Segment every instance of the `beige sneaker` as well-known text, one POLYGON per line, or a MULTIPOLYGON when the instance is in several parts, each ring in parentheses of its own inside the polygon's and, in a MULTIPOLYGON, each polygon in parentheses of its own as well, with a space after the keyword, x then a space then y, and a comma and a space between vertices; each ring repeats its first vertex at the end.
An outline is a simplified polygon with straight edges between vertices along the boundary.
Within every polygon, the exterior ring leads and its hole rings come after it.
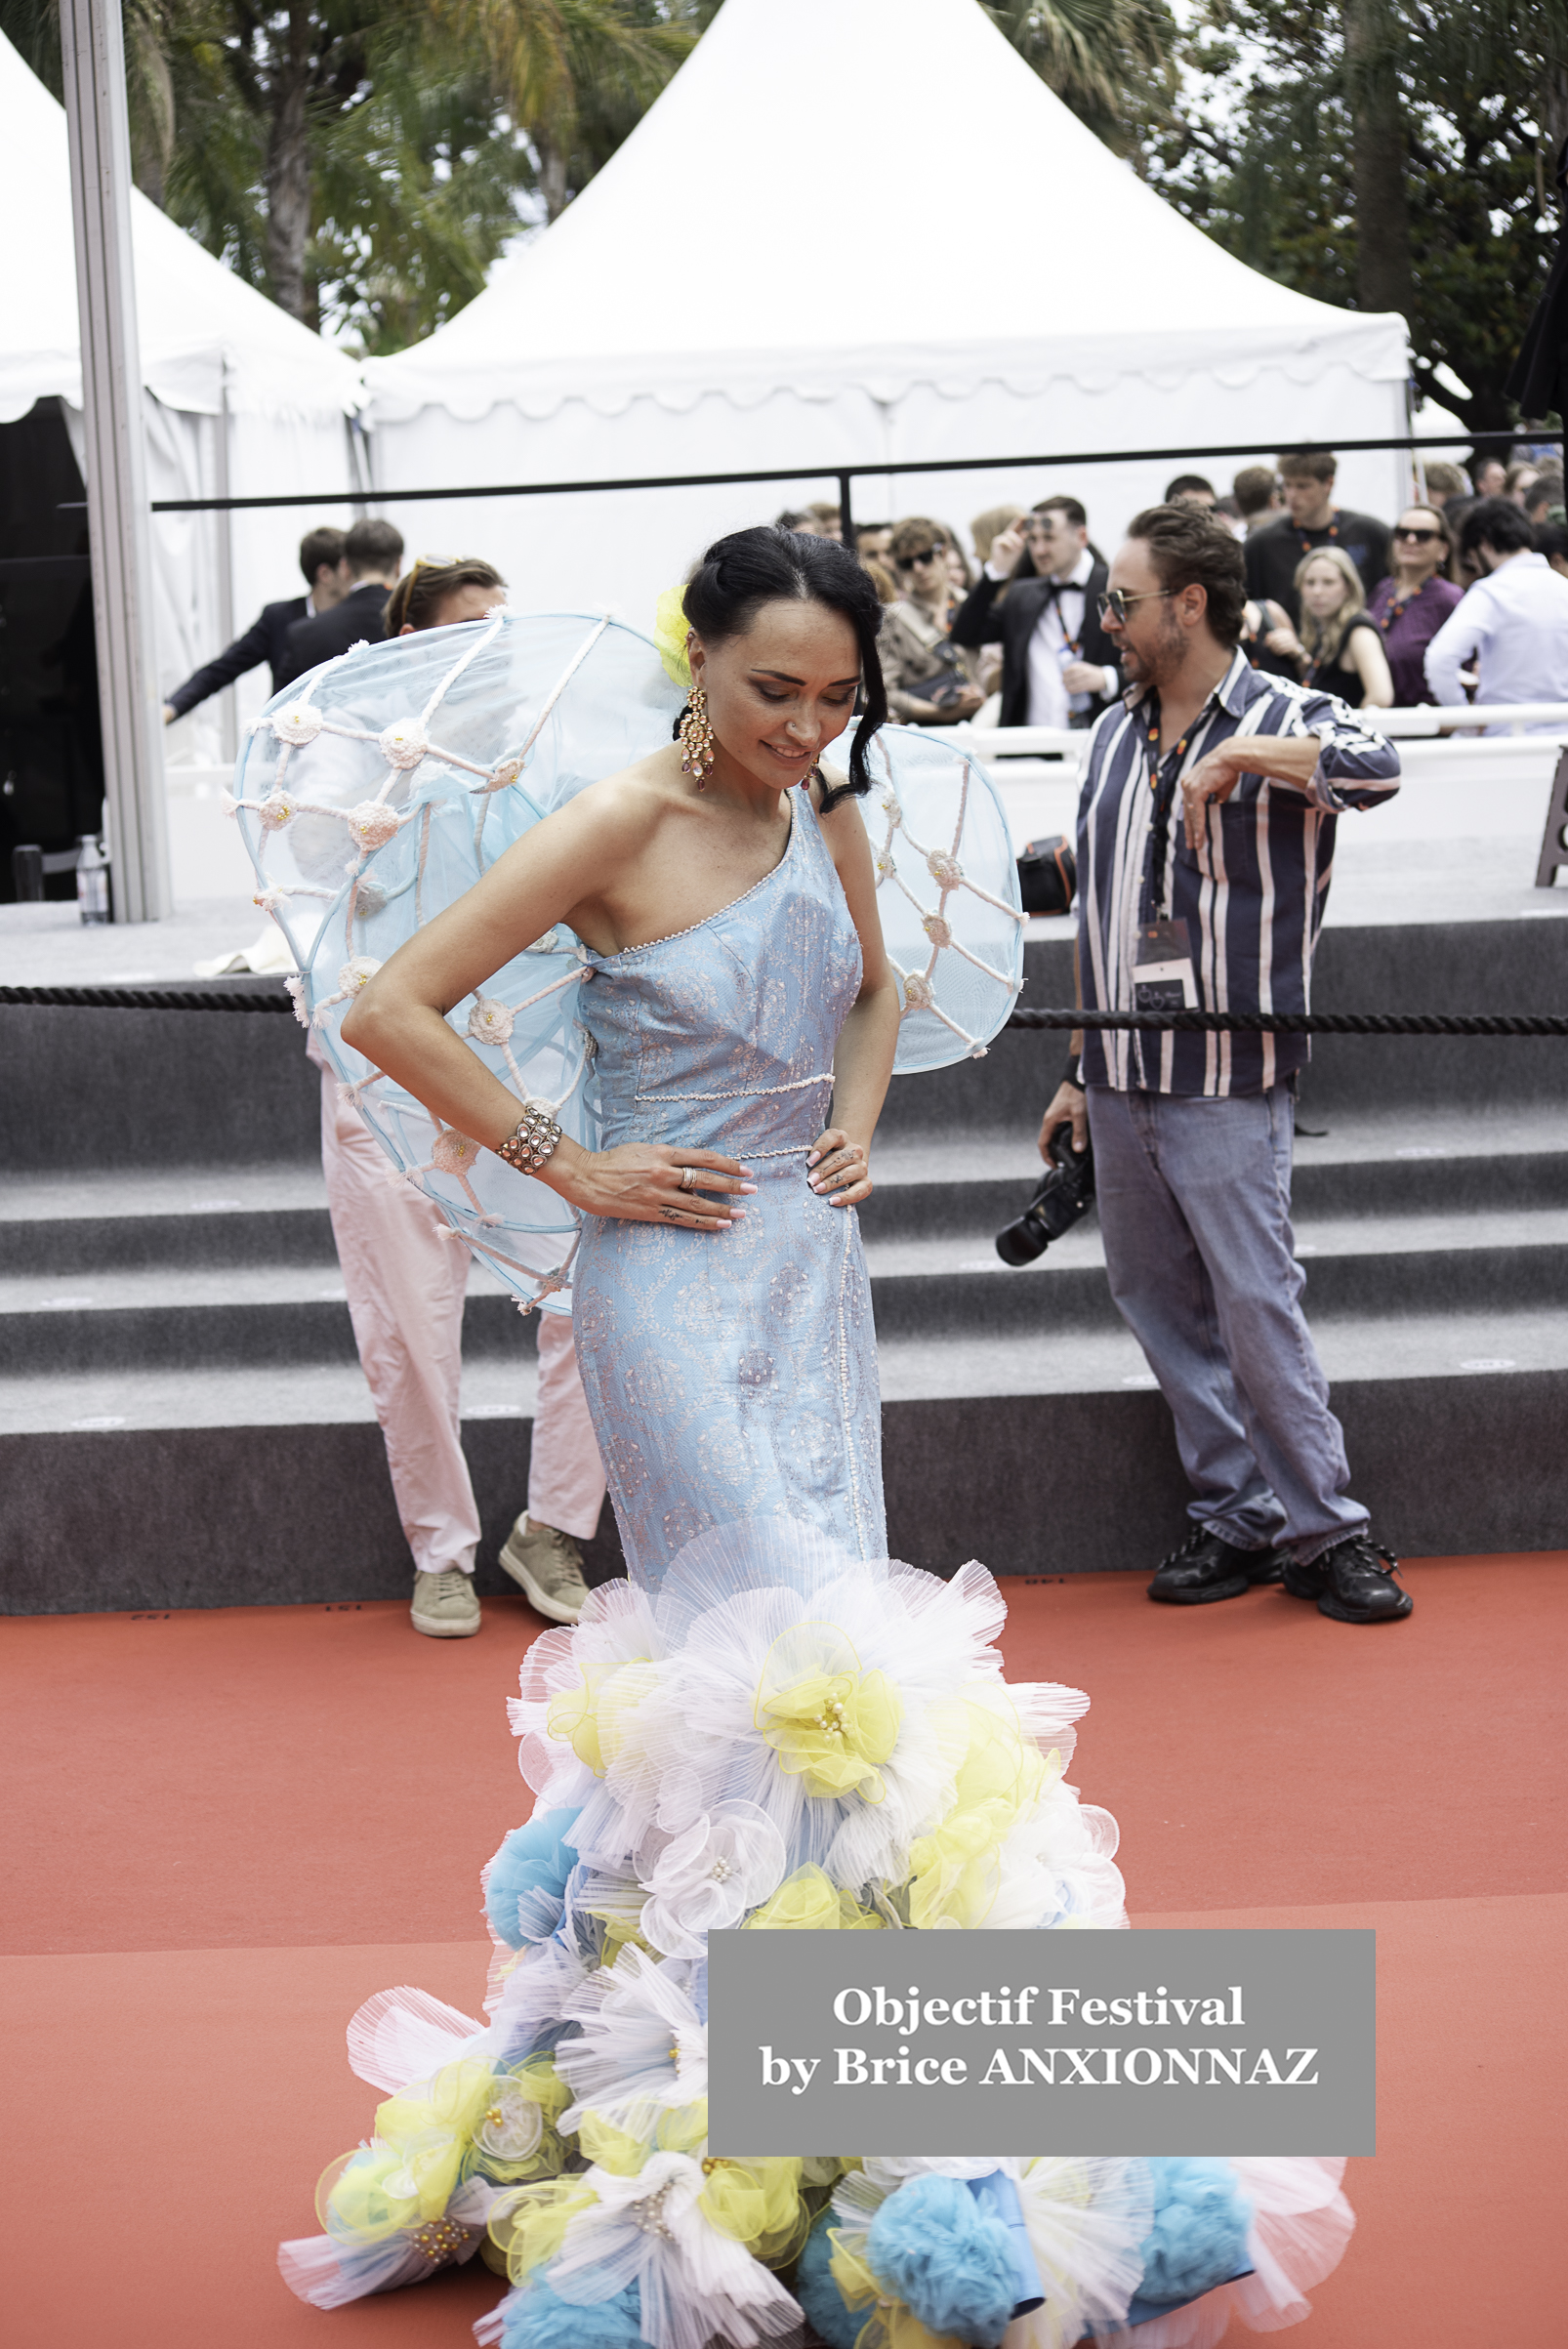
POLYGON ((500 1565, 521 1587, 536 1610, 554 1623, 576 1625, 589 1593, 582 1575, 582 1553, 577 1541, 556 1529, 531 1522, 526 1511, 519 1515, 500 1554, 500 1565))
POLYGON ((415 1630, 432 1637, 466 1637, 477 1633, 481 1627, 480 1606, 470 1575, 454 1567, 437 1573, 417 1571, 410 1619, 415 1630))

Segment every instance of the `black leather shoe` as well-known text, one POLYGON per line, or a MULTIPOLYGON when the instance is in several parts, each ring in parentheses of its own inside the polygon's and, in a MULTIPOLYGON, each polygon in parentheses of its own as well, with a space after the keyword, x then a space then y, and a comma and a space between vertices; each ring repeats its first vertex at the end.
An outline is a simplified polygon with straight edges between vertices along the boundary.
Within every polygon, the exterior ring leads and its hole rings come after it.
POLYGON ((1184 1543, 1165 1560, 1148 1587, 1147 1596, 1159 1602, 1188 1605, 1206 1604, 1242 1595, 1253 1586, 1279 1582, 1282 1563, 1273 1549, 1248 1550, 1232 1545, 1210 1530, 1195 1524, 1184 1543))
POLYGON ((1413 1597, 1399 1588, 1395 1580, 1400 1565, 1395 1556, 1362 1533, 1344 1540, 1304 1567, 1287 1560, 1283 1572, 1284 1587, 1293 1596, 1316 1601, 1320 1613, 1335 1620, 1355 1625, 1404 1620, 1413 1612, 1413 1597))

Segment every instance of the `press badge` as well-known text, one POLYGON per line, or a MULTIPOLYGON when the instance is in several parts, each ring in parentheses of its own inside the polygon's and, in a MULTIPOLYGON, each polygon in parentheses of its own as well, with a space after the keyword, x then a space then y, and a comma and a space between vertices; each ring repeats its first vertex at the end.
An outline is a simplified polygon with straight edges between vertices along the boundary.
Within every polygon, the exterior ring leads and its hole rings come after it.
POLYGON ((1139 926, 1135 933, 1135 958, 1133 969, 1133 1009, 1137 1011, 1162 1011, 1196 1007, 1198 999, 1188 932, 1184 923, 1166 919, 1139 926))

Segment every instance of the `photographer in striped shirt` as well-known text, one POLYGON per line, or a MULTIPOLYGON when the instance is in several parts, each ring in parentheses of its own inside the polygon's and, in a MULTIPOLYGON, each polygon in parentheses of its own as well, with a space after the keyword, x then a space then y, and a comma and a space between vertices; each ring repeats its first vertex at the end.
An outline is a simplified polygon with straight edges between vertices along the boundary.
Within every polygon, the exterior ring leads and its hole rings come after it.
MULTIPOLYGON (((1367 1510, 1348 1497, 1344 1441, 1300 1303, 1303 1284, 1290 1220, 1295 1072, 1309 1055, 1303 1037, 1086 1032, 1041 1126, 1042 1156, 1065 1122, 1078 1148, 1092 1138, 1109 1285, 1171 1407, 1192 1499, 1188 1539, 1156 1572, 1148 1595, 1173 1604, 1207 1604, 1272 1582, 1339 1621, 1370 1625, 1410 1615, 1391 1554, 1371 1543, 1367 1510)), ((1129 689, 1095 723, 1078 814, 1079 998, 1086 1007, 1145 1010, 1185 1004, 1220 1010, 1304 1010, 1341 812, 1373 808, 1398 790, 1398 755, 1338 700, 1253 669, 1238 648, 1247 595, 1241 547, 1221 523, 1190 505, 1163 505, 1137 515, 1110 570, 1102 616, 1129 689)))

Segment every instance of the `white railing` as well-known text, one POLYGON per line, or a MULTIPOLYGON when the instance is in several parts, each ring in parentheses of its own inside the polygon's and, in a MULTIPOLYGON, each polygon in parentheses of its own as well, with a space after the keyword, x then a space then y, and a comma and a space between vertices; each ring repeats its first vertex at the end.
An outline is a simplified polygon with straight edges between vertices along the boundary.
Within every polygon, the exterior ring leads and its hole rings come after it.
MULTIPOLYGON (((1555 737, 1568 741, 1568 703, 1546 702, 1491 705, 1424 706, 1357 712, 1357 716, 1371 729, 1390 739, 1444 740, 1463 733, 1472 749, 1484 738, 1489 752, 1531 745, 1536 749, 1555 737), (1480 736, 1479 728, 1506 725, 1508 734, 1480 736), (1549 729, 1526 735, 1525 728, 1549 729)), ((952 735, 983 762, 1019 758, 1080 762, 1088 739, 1084 730, 1033 726, 978 728, 965 721, 951 729, 952 735)))

